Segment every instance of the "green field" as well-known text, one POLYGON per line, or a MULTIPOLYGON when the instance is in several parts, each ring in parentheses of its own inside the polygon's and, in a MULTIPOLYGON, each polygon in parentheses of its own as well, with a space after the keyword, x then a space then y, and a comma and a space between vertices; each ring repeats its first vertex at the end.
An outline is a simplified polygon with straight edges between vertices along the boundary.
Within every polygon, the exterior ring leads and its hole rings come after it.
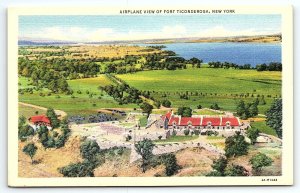
POLYGON ((37 109, 39 108, 30 107, 18 104, 20 105, 18 105, 19 111, 19 116, 23 116, 27 118, 25 119, 29 119, 32 115, 33 116, 37 114, 46 114, 46 111, 45 110, 37 109))
MULTIPOLYGON (((255 70, 216 69, 215 69, 206 67, 198 69, 188 68, 189 69, 171 71, 167 70, 146 71, 130 74, 116 75, 130 85, 142 91, 146 90, 151 91, 151 95, 156 99, 161 100, 167 99, 171 101, 172 107, 176 108, 180 106, 189 106, 195 109, 200 103, 203 108, 209 108, 211 104, 216 103, 221 107, 221 110, 235 111, 236 105, 236 101, 242 99, 247 102, 251 102, 258 96, 265 96, 266 105, 258 105, 259 112, 263 114, 270 106, 275 97, 281 96, 281 72, 258 72, 255 70), (178 94, 189 92, 189 99, 180 99, 178 94), (248 93, 248 97, 239 96, 248 93), (161 95, 166 93, 166 97, 161 95)), ((138 108, 138 104, 132 104, 120 105, 110 96, 99 90, 99 86, 105 86, 111 84, 115 84, 105 75, 100 75, 97 77, 72 80, 68 80, 68 84, 73 91, 73 95, 57 94, 52 94, 48 96, 50 90, 44 89, 41 91, 34 91, 33 94, 25 93, 19 96, 19 101, 23 102, 62 110, 70 115, 79 114, 91 114, 97 112, 97 109, 104 108, 138 108), (39 96, 41 92, 46 96, 39 96)), ((25 88, 32 87, 29 80, 23 77, 19 77, 19 88, 25 88)), ((215 115, 220 114, 211 111, 201 110, 193 114, 204 114, 215 115)))
MULTIPOLYGON (((74 91, 73 96, 76 98, 72 98, 71 95, 59 94, 51 94, 51 96, 47 96, 49 92, 45 89, 44 91, 36 91, 32 94, 26 93, 22 95, 19 95, 19 101, 36 105, 42 106, 47 108, 51 107, 55 109, 63 110, 69 115, 75 115, 79 114, 83 115, 96 113, 97 109, 104 108, 109 108, 124 107, 124 106, 118 104, 112 97, 107 95, 105 92, 101 92, 98 88, 98 86, 104 86, 110 84, 114 84, 104 75, 100 75, 99 77, 93 78, 70 80, 68 82, 72 90, 74 91), (41 92, 47 95, 43 97, 39 95, 41 92), (92 97, 90 97, 90 93, 94 93, 92 97), (81 94, 76 93, 80 90, 81 94)), ((128 107, 139 107, 134 104, 129 104, 125 106, 128 107)))
POLYGON ((258 72, 254 70, 218 69, 210 68, 201 68, 199 69, 189 68, 184 70, 178 70, 170 71, 166 70, 146 71, 140 72, 133 74, 128 74, 116 75, 130 85, 140 90, 156 91, 151 94, 154 98, 162 100, 166 98, 172 102, 172 107, 187 106, 194 108, 200 104, 204 107, 209 107, 212 103, 216 102, 222 109, 227 110, 234 111, 236 107, 235 103, 236 99, 242 99, 248 102, 253 101, 255 97, 263 95, 267 104, 258 106, 260 113, 264 113, 269 107, 273 100, 273 97, 280 97, 281 93, 281 72, 268 72, 270 71, 258 72), (179 93, 185 93, 187 92, 193 92, 189 100, 179 98, 179 93), (248 97, 240 97, 241 94, 245 95, 248 94, 248 97), (166 93, 167 97, 161 95, 166 93), (234 96, 235 93, 239 96, 234 96), (197 91, 198 96, 195 95, 197 91), (266 96, 271 95, 271 97, 266 96))
POLYGON ((200 110, 195 110, 191 113, 194 115, 223 115, 223 113, 216 112, 208 109, 198 109, 200 110))
POLYGON ((265 121, 262 121, 258 122, 252 122, 251 125, 253 128, 257 128, 260 132, 275 136, 277 137, 277 135, 275 131, 275 130, 268 126, 267 126, 265 121))

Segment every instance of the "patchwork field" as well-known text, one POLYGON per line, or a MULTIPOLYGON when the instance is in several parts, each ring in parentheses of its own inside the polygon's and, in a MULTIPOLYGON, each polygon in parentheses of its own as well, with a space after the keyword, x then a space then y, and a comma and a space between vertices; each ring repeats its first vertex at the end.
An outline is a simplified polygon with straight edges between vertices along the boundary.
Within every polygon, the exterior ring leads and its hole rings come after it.
POLYGON ((126 55, 140 55, 142 54, 157 53, 161 51, 155 49, 151 50, 145 47, 133 46, 125 45, 127 46, 117 45, 112 46, 110 45, 84 45, 82 46, 60 46, 44 47, 42 46, 38 47, 34 46, 28 47, 21 47, 19 53, 23 55, 28 57, 33 60, 41 56, 48 59, 53 58, 62 58, 71 59, 94 58, 99 58, 104 57, 108 58, 119 57, 123 57, 126 55))

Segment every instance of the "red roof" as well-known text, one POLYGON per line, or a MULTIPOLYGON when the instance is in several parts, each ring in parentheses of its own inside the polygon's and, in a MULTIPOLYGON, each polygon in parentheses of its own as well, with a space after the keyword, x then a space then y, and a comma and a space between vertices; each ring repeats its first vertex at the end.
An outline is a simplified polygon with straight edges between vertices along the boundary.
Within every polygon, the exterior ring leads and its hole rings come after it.
POLYGON ((179 125, 179 117, 171 117, 171 119, 169 121, 168 125, 173 125, 173 123, 176 123, 174 124, 179 125))
POLYGON ((38 115, 30 117, 30 121, 34 123, 38 122, 42 122, 50 124, 50 122, 49 118, 44 115, 38 115))
POLYGON ((170 110, 166 115, 165 117, 168 118, 169 121, 172 114, 172 112, 170 110))
POLYGON ((182 117, 180 121, 180 125, 189 125, 189 123, 194 126, 199 126, 201 122, 201 118, 199 117, 182 117))
POLYGON ((210 123, 211 121, 211 126, 219 126, 220 124, 220 117, 204 117, 202 123, 203 126, 207 126, 209 121, 210 123))
POLYGON ((229 122, 230 124, 230 126, 239 126, 239 122, 237 118, 235 117, 223 117, 222 120, 222 126, 226 126, 226 123, 229 122))

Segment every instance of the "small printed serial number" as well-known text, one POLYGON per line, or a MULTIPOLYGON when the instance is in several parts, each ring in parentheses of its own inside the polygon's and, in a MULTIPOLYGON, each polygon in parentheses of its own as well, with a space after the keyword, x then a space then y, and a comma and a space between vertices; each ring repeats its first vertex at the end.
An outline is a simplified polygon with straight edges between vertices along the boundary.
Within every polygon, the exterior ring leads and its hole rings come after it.
POLYGON ((264 178, 260 180, 266 182, 270 182, 273 181, 271 182, 276 181, 278 180, 275 178, 264 178))

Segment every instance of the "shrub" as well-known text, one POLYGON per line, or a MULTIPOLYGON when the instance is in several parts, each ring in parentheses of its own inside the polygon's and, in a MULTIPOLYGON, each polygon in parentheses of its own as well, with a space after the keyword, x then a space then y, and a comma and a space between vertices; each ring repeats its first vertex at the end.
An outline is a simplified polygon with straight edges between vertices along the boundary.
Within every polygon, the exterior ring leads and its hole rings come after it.
POLYGON ((197 105, 197 109, 202 109, 202 105, 197 105))
POLYGON ((184 132, 185 136, 189 135, 190 131, 191 130, 188 129, 184 130, 184 132))
POLYGON ((212 131, 210 130, 206 132, 206 135, 211 136, 217 136, 219 133, 216 131, 212 131))
POLYGON ((177 134, 177 133, 173 128, 172 135, 172 136, 176 136, 177 134))
POLYGON ((239 133, 241 132, 235 132, 237 133, 233 136, 229 136, 231 137, 226 138, 225 143, 225 155, 228 157, 234 156, 233 157, 237 156, 246 155, 248 152, 249 145, 245 140, 244 136, 239 133))
POLYGON ((194 129, 194 134, 198 136, 200 134, 200 130, 196 129, 195 131, 194 129))
POLYGON ((80 147, 80 152, 83 158, 87 159, 88 160, 93 160, 94 157, 98 152, 99 154, 100 148, 97 142, 92 140, 88 140, 84 142, 80 147))
POLYGON ((59 167, 59 172, 65 177, 94 177, 94 172, 93 174, 94 169, 94 165, 88 162, 83 162, 85 163, 79 163, 71 164, 67 166, 60 168, 59 167))
POLYGON ((272 164, 273 160, 269 157, 266 155, 262 153, 259 153, 255 155, 251 158, 249 162, 252 164, 252 168, 257 172, 260 172, 263 167, 270 166, 272 164))
POLYGON ((159 137, 158 135, 158 139, 161 140, 162 138, 161 134, 159 137))
POLYGON ((177 164, 177 160, 175 155, 171 153, 167 154, 163 154, 161 157, 161 162, 165 165, 166 169, 166 174, 167 176, 171 176, 175 174, 180 168, 181 167, 177 164))
POLYGON ((127 135, 126 137, 126 141, 130 141, 132 138, 132 136, 131 135, 127 135))
POLYGON ((255 128, 251 128, 247 130, 247 137, 251 140, 251 144, 254 144, 256 142, 257 138, 259 135, 259 130, 255 128))
POLYGON ((227 176, 248 176, 248 172, 247 171, 243 166, 237 165, 232 165, 227 168, 226 169, 224 173, 227 176))

